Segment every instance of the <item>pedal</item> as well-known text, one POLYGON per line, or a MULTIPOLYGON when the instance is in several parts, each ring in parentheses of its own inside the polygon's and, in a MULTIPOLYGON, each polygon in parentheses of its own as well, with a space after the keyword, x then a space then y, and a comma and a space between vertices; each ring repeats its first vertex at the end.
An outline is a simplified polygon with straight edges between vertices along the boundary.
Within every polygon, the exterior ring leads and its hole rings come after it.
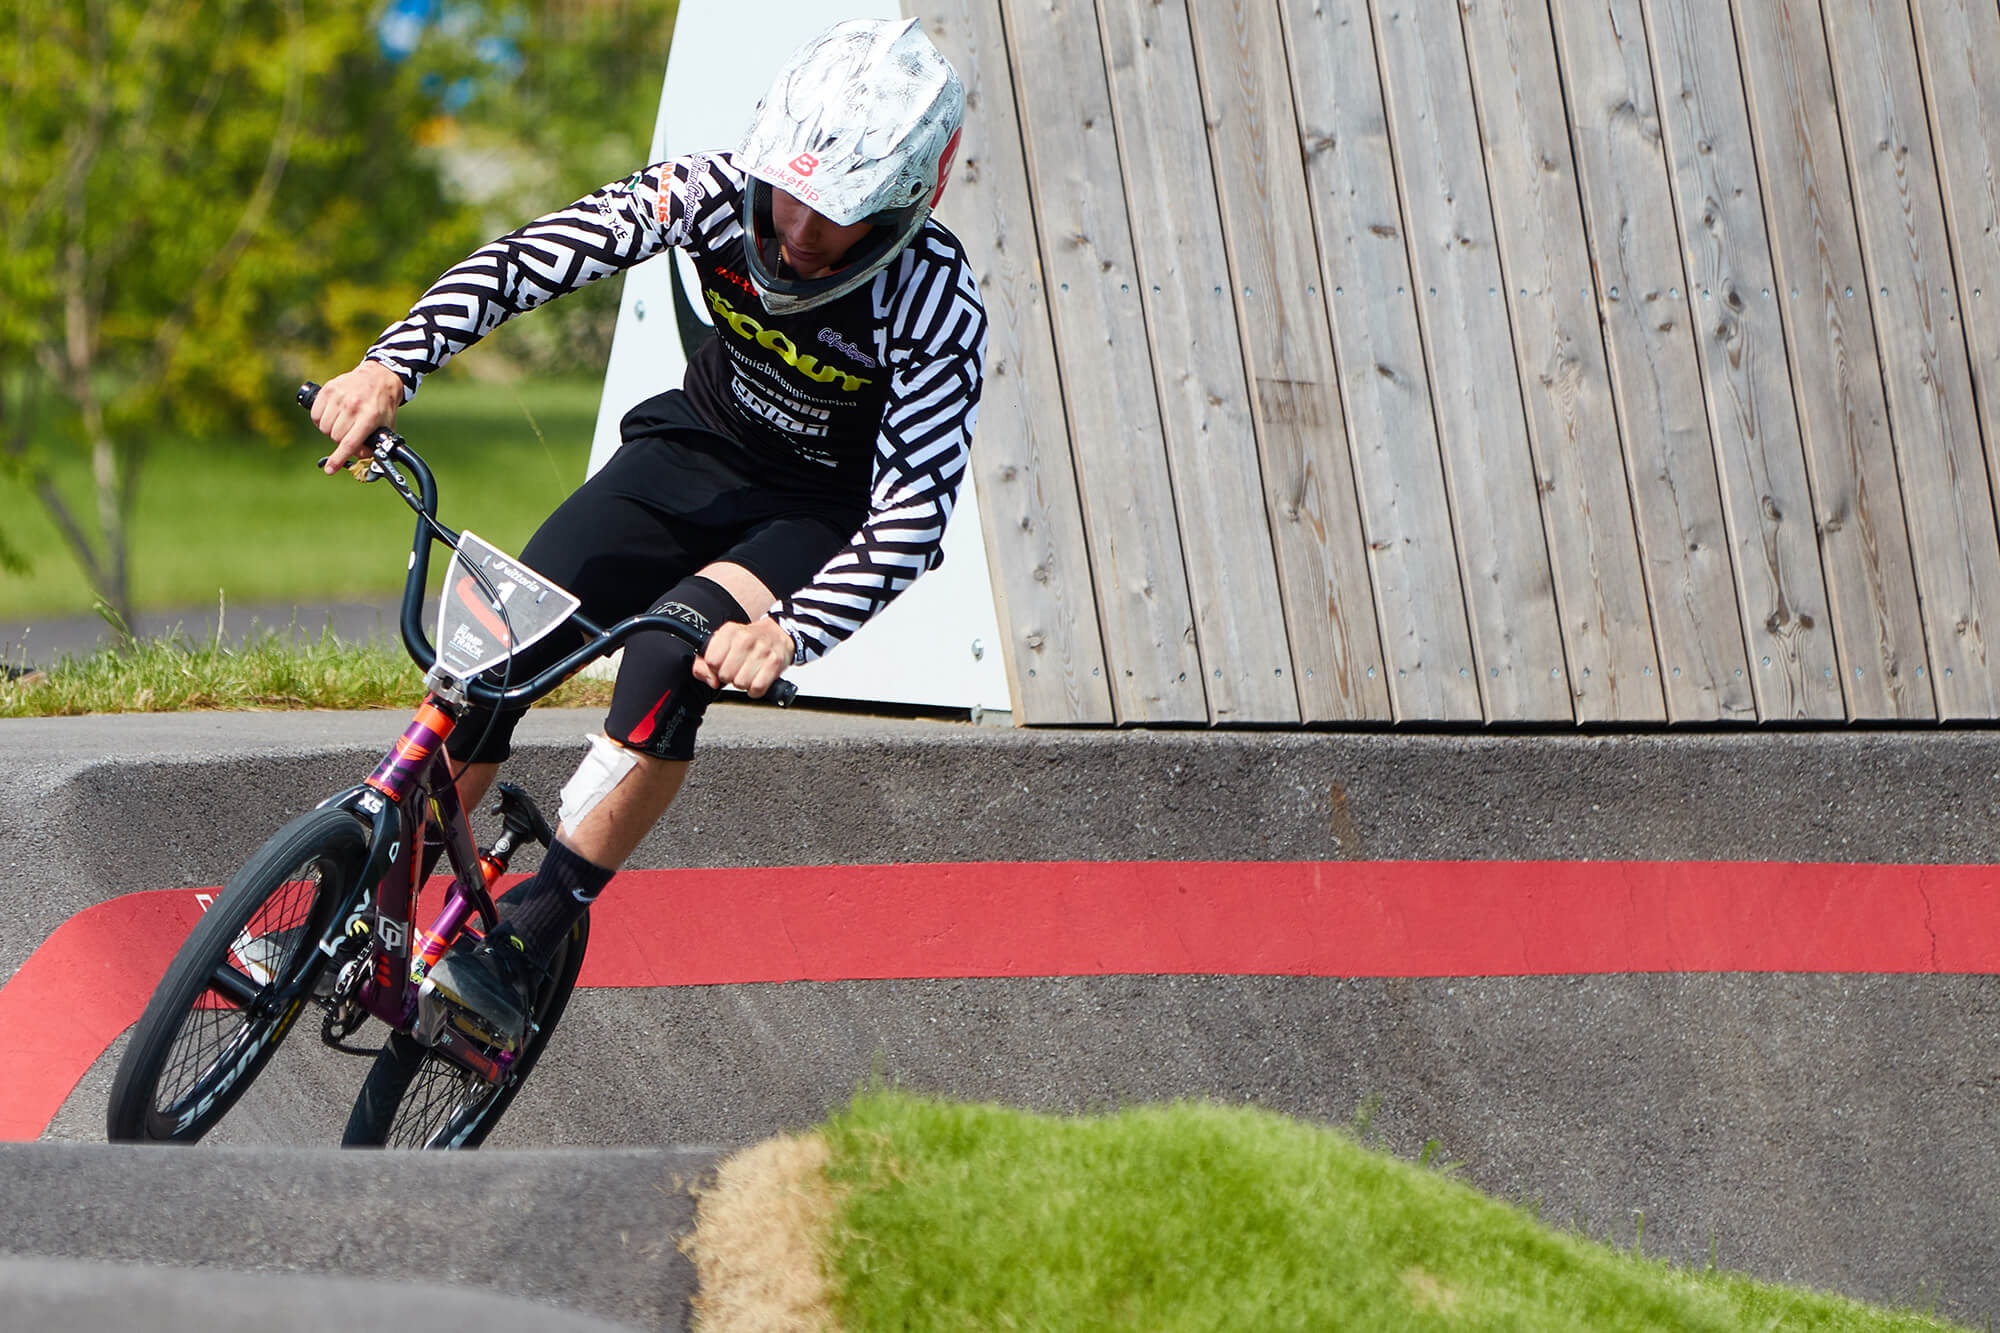
POLYGON ((554 830, 531 796, 520 785, 502 780, 495 785, 497 799, 491 810, 502 817, 504 831, 514 835, 515 841, 528 836, 546 848, 554 839, 554 830))
POLYGON ((411 1034, 421 1044, 428 1047, 437 1045, 449 1022, 449 1002, 435 993, 433 985, 427 979, 419 985, 416 1019, 411 1034))
MULTIPOLYGON (((417 1017, 411 1034, 421 1043, 428 1046, 451 1045, 456 1033, 498 1051, 513 1052, 523 1043, 511 1033, 502 1031, 475 1013, 455 1003, 436 988, 428 977, 419 985, 417 1017)), ((530 1023, 529 1034, 535 1030, 530 1023)))
POLYGON ((531 797, 519 785, 504 781, 496 784, 497 799, 488 812, 502 816, 503 830, 491 847, 479 855, 490 884, 505 872, 515 851, 531 839, 546 848, 554 841, 554 831, 531 797))

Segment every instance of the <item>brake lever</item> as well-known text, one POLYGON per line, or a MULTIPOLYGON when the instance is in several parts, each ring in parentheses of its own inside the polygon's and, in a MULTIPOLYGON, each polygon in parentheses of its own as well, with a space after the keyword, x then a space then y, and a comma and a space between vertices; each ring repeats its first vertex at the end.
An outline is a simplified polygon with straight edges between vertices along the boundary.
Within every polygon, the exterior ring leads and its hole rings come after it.
MULTIPOLYGON (((373 455, 358 457, 345 466, 345 470, 358 481, 365 483, 381 480, 386 474, 373 455)), ((323 472, 330 456, 325 456, 317 460, 316 467, 323 472)))

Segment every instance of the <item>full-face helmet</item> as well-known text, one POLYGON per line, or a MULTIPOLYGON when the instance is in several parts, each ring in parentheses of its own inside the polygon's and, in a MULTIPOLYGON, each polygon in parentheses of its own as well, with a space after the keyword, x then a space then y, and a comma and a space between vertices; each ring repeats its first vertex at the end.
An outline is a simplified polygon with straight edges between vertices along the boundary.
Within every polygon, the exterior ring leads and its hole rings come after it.
POLYGON ((956 73, 914 20, 850 20, 836 24, 803 45, 779 72, 752 119, 736 161, 750 176, 742 207, 750 276, 768 313, 784 315, 836 299, 866 282, 909 243, 941 197, 957 149, 964 108, 964 89, 956 73), (841 226, 867 221, 873 228, 831 273, 809 280, 783 269, 771 213, 774 186, 841 226))

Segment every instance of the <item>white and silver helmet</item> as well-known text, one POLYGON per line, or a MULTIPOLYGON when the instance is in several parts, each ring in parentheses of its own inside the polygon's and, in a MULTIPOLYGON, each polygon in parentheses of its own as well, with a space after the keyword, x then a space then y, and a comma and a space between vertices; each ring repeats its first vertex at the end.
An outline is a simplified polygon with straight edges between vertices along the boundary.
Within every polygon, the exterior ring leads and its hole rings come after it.
POLYGON ((964 89, 955 71, 914 20, 849 20, 834 25, 803 45, 781 69, 753 117, 736 161, 749 175, 742 216, 750 276, 768 313, 783 314, 808 309, 843 296, 871 278, 910 242, 942 195, 957 147, 964 110, 964 89), (772 186, 786 191, 821 215, 843 226, 867 220, 874 229, 850 251, 843 266, 817 279, 803 279, 782 270, 771 210, 772 186))

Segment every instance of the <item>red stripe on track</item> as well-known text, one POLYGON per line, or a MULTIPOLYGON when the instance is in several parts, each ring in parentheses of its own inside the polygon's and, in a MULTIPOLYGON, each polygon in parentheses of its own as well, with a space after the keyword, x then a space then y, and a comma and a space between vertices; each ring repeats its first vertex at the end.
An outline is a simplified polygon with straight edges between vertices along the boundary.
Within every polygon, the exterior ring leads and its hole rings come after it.
POLYGON ((87 907, 58 928, 0 990, 0 1142, 38 1138, 79 1080, 115 1038, 135 1022, 177 949, 204 909, 194 890, 135 893, 87 907))
MULTIPOLYGON (((626 872, 594 909, 592 944, 581 984, 625 987, 817 980, 1166 974, 1453 977, 1669 972, 2000 973, 2000 867, 1769 863, 1536 862, 1142 863, 1033 862, 626 872)), ((0 1140, 38 1137, 87 1069, 134 1020, 200 908, 193 889, 132 894, 84 910, 60 927, 0 991, 0 1140)))

